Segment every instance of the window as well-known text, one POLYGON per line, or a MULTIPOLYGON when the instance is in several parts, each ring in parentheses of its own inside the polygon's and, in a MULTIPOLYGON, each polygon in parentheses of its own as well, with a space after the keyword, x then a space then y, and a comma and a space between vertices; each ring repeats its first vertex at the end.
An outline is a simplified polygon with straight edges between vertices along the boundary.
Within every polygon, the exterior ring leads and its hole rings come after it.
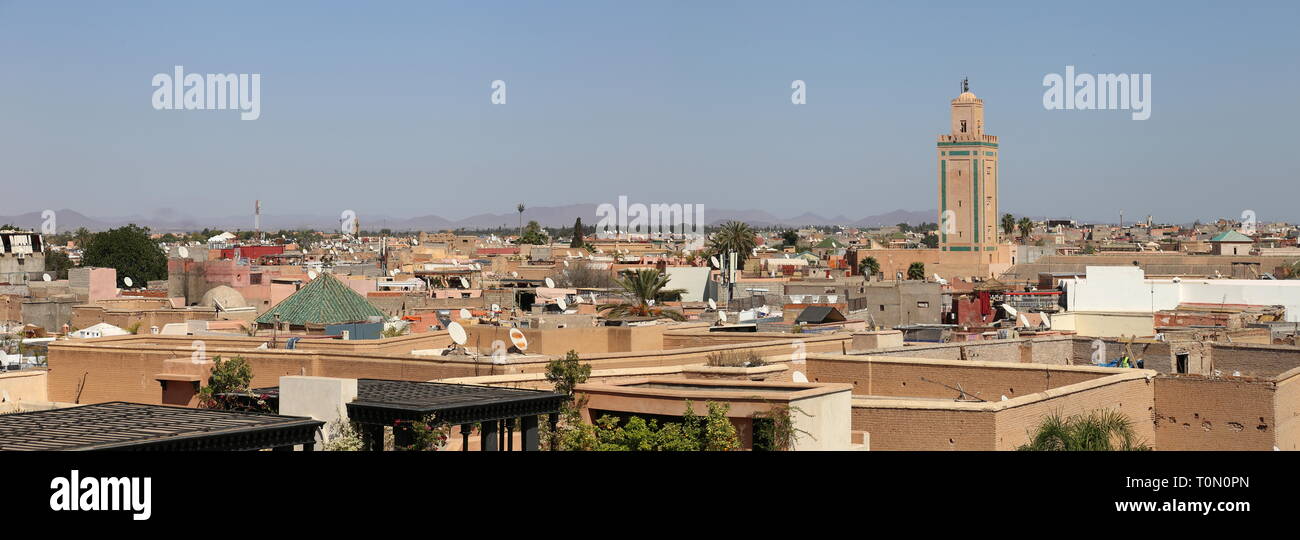
POLYGON ((917 307, 920 308, 927 308, 930 306, 929 305, 928 301, 918 301, 917 303, 917 307))
POLYGON ((1176 373, 1183 374, 1188 373, 1188 367, 1189 353, 1178 353, 1176 356, 1176 373))
POLYGON ((881 311, 885 311, 885 306, 883 305, 879 305, 879 310, 881 311))

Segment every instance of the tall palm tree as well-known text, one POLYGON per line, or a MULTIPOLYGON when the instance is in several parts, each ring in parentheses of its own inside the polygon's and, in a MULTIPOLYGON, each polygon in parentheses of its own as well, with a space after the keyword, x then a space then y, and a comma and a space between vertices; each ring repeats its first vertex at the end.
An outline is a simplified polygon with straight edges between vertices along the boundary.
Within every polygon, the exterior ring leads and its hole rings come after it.
POLYGON ((745 222, 729 221, 710 237, 709 244, 709 251, 720 256, 729 252, 736 252, 738 265, 745 260, 757 246, 754 231, 745 222))
POLYGON ((1030 442, 1017 448, 1022 451, 1073 451, 1150 450, 1143 440, 1135 434, 1132 421, 1126 415, 1114 410, 1097 410, 1084 415, 1075 415, 1064 419, 1058 414, 1053 414, 1043 419, 1034 431, 1030 432, 1030 442))
POLYGON ((1022 243, 1027 244, 1029 236, 1033 229, 1033 222, 1027 217, 1022 217, 1019 221, 1017 225, 1021 233, 1022 243))
POLYGON ((675 320, 685 320, 685 316, 679 311, 651 305, 652 300, 659 301, 679 296, 687 291, 683 289, 665 289, 670 279, 667 275, 653 269, 645 269, 627 273, 616 282, 624 299, 622 303, 601 305, 598 309, 610 317, 645 316, 666 317, 675 320))
POLYGON ((914 262, 909 265, 906 275, 908 280, 924 280, 926 276, 926 272, 924 263, 918 262, 914 262))
POLYGON ((521 238, 523 234, 522 215, 525 210, 525 206, 522 202, 517 205, 517 211, 519 215, 519 235, 521 238))
POLYGON ((1009 213, 1002 215, 1001 222, 1001 227, 1006 237, 1011 238, 1015 232, 1016 226, 1016 221, 1013 215, 1009 213))
POLYGON ((880 266, 878 261, 873 257, 868 256, 859 263, 859 273, 869 277, 878 274, 880 271, 880 266))

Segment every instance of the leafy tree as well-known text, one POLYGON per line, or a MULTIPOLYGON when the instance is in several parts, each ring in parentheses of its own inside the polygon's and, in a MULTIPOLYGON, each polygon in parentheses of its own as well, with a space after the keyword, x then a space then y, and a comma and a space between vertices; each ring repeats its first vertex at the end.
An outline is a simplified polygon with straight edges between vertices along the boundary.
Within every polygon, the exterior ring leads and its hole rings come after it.
POLYGON ((207 385, 201 388, 198 395, 198 406, 202 408, 228 410, 250 408, 244 398, 255 398, 255 409, 265 410, 267 406, 264 397, 252 395, 249 389, 253 376, 252 367, 244 358, 238 356, 224 361, 218 356, 213 358, 213 366, 207 385))
POLYGON ((564 358, 557 358, 548 362, 546 369, 546 380, 554 385, 554 391, 566 395, 573 396, 575 386, 583 383, 589 378, 591 371, 591 364, 581 364, 579 354, 570 349, 564 358))
POLYGON ((1033 222, 1027 217, 1023 217, 1018 221, 1017 226, 1020 230, 1022 243, 1026 244, 1033 229, 1033 222))
POLYGON ((88 267, 108 267, 116 269, 118 283, 123 286, 125 277, 131 277, 134 282, 142 285, 151 280, 158 280, 167 278, 166 255, 149 236, 149 229, 130 224, 126 226, 95 234, 85 248, 82 265, 88 267))
POLYGON ((922 244, 928 248, 938 248, 939 238, 937 234, 928 234, 922 239, 922 244))
POLYGON ((597 420, 596 425, 582 424, 565 434, 560 446, 563 450, 604 451, 732 451, 740 449, 739 438, 733 425, 727 415, 730 405, 707 402, 708 415, 704 417, 695 414, 691 403, 688 399, 681 423, 670 422, 660 426, 657 420, 632 416, 622 422, 616 417, 607 415, 597 420))
POLYGON ((579 216, 575 221, 572 234, 572 239, 569 247, 574 248, 580 248, 584 246, 584 229, 581 218, 579 216))
POLYGON ((924 263, 918 262, 914 262, 909 265, 906 275, 907 280, 924 280, 926 276, 926 272, 924 263))
POLYGON ((519 244, 544 245, 549 243, 540 226, 536 221, 530 221, 520 237, 519 244))
POLYGON ((880 272, 880 264, 874 257, 868 256, 859 263, 859 273, 866 276, 874 276, 880 272))
POLYGON ((787 246, 797 246, 799 238, 798 233, 792 230, 787 230, 782 233, 783 242, 787 246))
POLYGON ((729 221, 710 237, 708 249, 713 255, 720 255, 730 252, 736 252, 738 265, 743 262, 757 246, 754 231, 746 223, 735 221, 729 221))
POLYGON ((1134 431, 1132 421, 1122 413, 1112 410, 1096 410, 1084 415, 1075 415, 1064 419, 1058 414, 1053 414, 1043 419, 1035 429, 1030 432, 1030 442, 1017 448, 1022 451, 1110 451, 1114 450, 1131 451, 1151 450, 1146 444, 1134 431))
POLYGON ((896 226, 900 232, 906 233, 911 231, 912 227, 907 223, 898 223, 896 226))
POLYGON ((622 289, 623 303, 601 305, 598 309, 605 312, 607 317, 624 317, 628 316, 643 317, 665 317, 675 320, 686 320, 680 311, 650 305, 650 300, 661 301, 675 296, 679 297, 686 290, 665 288, 670 280, 669 276, 653 269, 644 269, 628 273, 618 280, 617 285, 622 289))
POLYGON ((68 270, 74 266, 66 253, 62 251, 49 251, 45 257, 45 262, 46 270, 51 273, 54 279, 68 279, 68 270))
POLYGON ((1016 227, 1016 221, 1013 215, 1008 212, 1001 217, 1001 227, 1005 236, 1010 237, 1014 234, 1016 227))

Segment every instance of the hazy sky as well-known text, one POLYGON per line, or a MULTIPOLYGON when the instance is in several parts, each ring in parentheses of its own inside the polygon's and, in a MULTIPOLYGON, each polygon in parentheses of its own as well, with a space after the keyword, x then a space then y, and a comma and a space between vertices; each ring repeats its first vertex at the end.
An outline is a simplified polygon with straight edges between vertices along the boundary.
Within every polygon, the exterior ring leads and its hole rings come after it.
POLYGON ((1153 215, 1160 221, 1236 216, 1251 208, 1261 220, 1300 219, 1295 148, 1300 98, 1300 2, 1153 2, 659 2, 79 2, 0 2, 0 215, 67 207, 94 216, 154 215, 160 208, 195 217, 249 213, 253 199, 262 199, 265 213, 338 215, 344 209, 406 217, 430 213, 456 219, 483 212, 510 212, 519 200, 535 206, 611 202, 626 194, 635 202, 694 203, 716 208, 754 208, 789 217, 806 211, 855 218, 896 209, 923 210, 937 207, 935 136, 948 130, 948 107, 965 75, 986 107, 986 131, 1001 137, 1002 210, 1024 214, 1099 219, 1153 215), (154 110, 152 78, 178 65, 188 72, 261 74, 261 118, 242 122, 237 112, 154 110), (1080 73, 1151 73, 1152 117, 1135 122, 1128 111, 1045 111, 1043 77, 1071 65, 1080 73), (807 81, 807 105, 791 105, 791 80, 807 81), (493 79, 507 82, 507 104, 490 104, 493 79))

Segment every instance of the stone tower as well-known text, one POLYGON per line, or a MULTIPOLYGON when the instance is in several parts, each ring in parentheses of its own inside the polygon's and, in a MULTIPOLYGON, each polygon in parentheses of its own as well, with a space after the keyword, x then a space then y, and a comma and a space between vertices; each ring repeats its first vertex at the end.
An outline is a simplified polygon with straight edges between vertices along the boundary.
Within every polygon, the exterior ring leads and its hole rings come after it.
POLYGON ((984 133, 984 110, 983 101, 970 92, 967 81, 963 80, 961 94, 951 102, 951 133, 938 136, 939 184, 939 246, 942 251, 984 252, 997 250, 1000 215, 998 213, 998 137, 984 133))

